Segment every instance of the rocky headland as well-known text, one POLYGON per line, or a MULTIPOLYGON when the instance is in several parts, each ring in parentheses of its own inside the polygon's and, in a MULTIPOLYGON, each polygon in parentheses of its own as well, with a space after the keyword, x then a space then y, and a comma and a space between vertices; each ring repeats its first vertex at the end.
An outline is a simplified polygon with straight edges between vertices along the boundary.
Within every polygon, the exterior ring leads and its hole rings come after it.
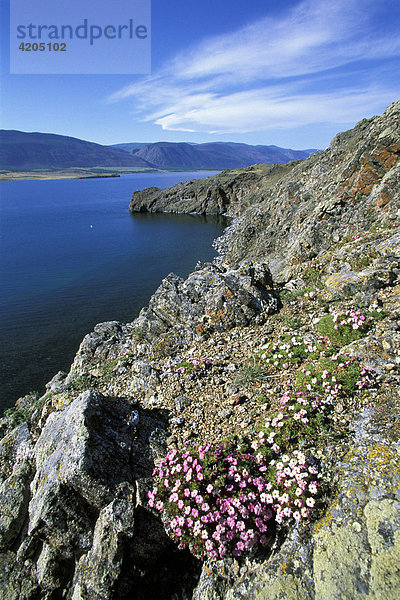
MULTIPOLYGON (((68 374, 60 372, 49 382, 45 395, 22 397, 0 422, 0 596, 6 600, 149 600, 154 598, 169 600, 351 600, 355 599, 396 600, 400 597, 400 279, 400 101, 391 105, 382 116, 362 121, 352 130, 338 135, 328 149, 305 160, 281 165, 258 165, 162 190, 151 189, 133 193, 130 210, 222 214, 232 217, 231 224, 216 242, 218 255, 213 263, 200 264, 185 281, 173 274, 164 279, 148 305, 132 323, 103 322, 84 338, 68 374), (153 468, 201 444, 199 458, 211 448, 237 447, 249 463, 248 471, 268 459, 264 480, 278 489, 287 479, 284 465, 307 464, 315 477, 306 501, 301 500, 306 484, 298 486, 296 495, 276 493, 281 507, 263 492, 249 510, 241 507, 244 530, 237 551, 213 556, 213 542, 192 543, 189 532, 168 522, 171 506, 158 507, 148 500, 155 494, 153 468), (248 530, 252 510, 270 520, 264 537, 248 530), (286 434, 275 433, 278 468, 265 439, 275 426, 286 434), (242 449, 248 443, 260 453, 256 459, 242 449)), ((251 486, 250 474, 244 471, 223 489, 251 486)), ((222 525, 212 538, 225 536, 222 525)), ((208 482, 215 482, 211 463, 208 482)), ((209 502, 215 497, 209 483, 209 502)))

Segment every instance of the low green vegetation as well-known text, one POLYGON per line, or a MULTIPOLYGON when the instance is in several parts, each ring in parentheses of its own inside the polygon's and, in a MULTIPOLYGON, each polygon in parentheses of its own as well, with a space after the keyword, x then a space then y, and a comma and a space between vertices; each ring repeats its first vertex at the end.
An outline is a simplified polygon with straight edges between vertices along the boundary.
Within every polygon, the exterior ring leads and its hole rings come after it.
POLYGON ((236 380, 236 384, 246 386, 252 383, 262 381, 266 378, 267 374, 267 370, 255 357, 251 365, 243 365, 239 371, 236 380))
POLYGON ((259 360, 265 365, 272 369, 287 369, 291 365, 299 364, 303 361, 316 359, 322 356, 328 356, 333 353, 333 349, 330 344, 329 340, 321 338, 316 339, 311 337, 306 338, 297 334, 285 333, 275 340, 263 347, 258 353, 259 360))
POLYGON ((14 406, 6 410, 5 411, 4 415, 11 420, 14 427, 24 422, 29 422, 34 412, 42 409, 44 402, 44 397, 41 398, 39 392, 33 391, 18 400, 14 406))
POLYGON ((365 336, 376 318, 383 318, 383 311, 378 307, 371 307, 365 315, 359 309, 351 309, 339 311, 334 311, 323 317, 319 322, 317 328, 320 335, 328 338, 333 345, 337 347, 342 347, 347 345, 356 340, 365 336))
POLYGON ((369 386, 372 381, 369 370, 355 359, 344 355, 340 355, 327 359, 323 359, 310 363, 306 363, 297 371, 295 384, 297 389, 302 390, 307 393, 315 393, 323 396, 336 397, 349 396, 353 395, 356 391, 369 386))

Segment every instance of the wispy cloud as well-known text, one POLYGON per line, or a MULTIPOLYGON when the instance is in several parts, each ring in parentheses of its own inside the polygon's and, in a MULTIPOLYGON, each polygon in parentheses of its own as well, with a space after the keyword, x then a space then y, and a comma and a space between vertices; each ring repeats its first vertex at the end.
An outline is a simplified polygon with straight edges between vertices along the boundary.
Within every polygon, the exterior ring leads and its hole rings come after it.
POLYGON ((303 0, 281 19, 266 18, 226 35, 208 39, 179 55, 166 67, 146 79, 117 91, 109 99, 115 101, 130 98, 134 99, 136 116, 144 121, 151 121, 168 130, 215 132, 222 133, 243 132, 290 127, 319 122, 351 122, 394 99, 400 93, 400 85, 394 83, 386 85, 370 74, 379 67, 378 62, 400 55, 400 40, 395 27, 381 35, 374 22, 377 3, 370 0, 303 0), (364 75, 368 63, 368 77, 364 75))

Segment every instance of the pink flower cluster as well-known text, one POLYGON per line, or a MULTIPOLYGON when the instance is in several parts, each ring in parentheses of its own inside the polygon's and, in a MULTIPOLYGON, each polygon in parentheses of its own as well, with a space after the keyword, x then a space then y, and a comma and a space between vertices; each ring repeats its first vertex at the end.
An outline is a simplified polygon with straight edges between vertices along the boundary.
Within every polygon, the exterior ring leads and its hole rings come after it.
POLYGON ((310 509, 315 506, 315 496, 318 490, 318 484, 316 479, 318 474, 318 470, 315 465, 309 464, 305 456, 302 452, 295 450, 291 455, 285 454, 280 457, 278 461, 273 460, 270 464, 273 467, 280 494, 275 500, 273 506, 276 522, 280 524, 292 517, 295 521, 299 521, 308 517, 310 513, 310 509))
POLYGON ((258 434, 258 438, 252 442, 252 448, 256 451, 261 451, 266 457, 272 451, 275 456, 280 454, 289 445, 293 445, 299 437, 304 438, 308 431, 313 428, 315 419, 320 417, 322 401, 316 396, 312 399, 306 397, 302 391, 294 393, 287 389, 280 399, 282 410, 273 417, 268 417, 262 425, 258 434))
POLYGON ((339 354, 331 357, 329 361, 325 361, 325 368, 321 370, 317 370, 313 365, 307 365, 300 368, 298 372, 298 381, 301 381, 301 386, 308 394, 320 392, 322 397, 336 398, 347 395, 358 388, 359 390, 369 387, 373 382, 373 377, 368 367, 360 363, 354 358, 344 354, 339 354))
POLYGON ((350 326, 353 330, 361 329, 366 323, 366 316, 356 309, 341 311, 332 313, 332 319, 334 323, 334 329, 338 330, 340 326, 350 326))
POLYGON ((181 361, 175 362, 177 361, 170 360, 162 367, 162 371, 167 374, 174 373, 178 373, 184 375, 189 372, 198 371, 204 371, 212 364, 213 360, 207 357, 201 358, 191 357, 181 361))
POLYGON ((324 354, 327 348, 331 346, 331 341, 327 338, 319 336, 315 339, 311 338, 305 338, 301 336, 293 334, 293 335, 284 334, 284 335, 263 347, 260 353, 260 358, 273 367, 277 367, 287 369, 290 364, 297 363, 306 358, 318 358, 324 354))
POLYGON ((171 449, 161 464, 153 470, 156 484, 148 494, 148 502, 150 507, 160 511, 166 530, 182 547, 187 546, 196 557, 214 560, 230 556, 239 557, 257 545, 266 545, 268 541, 267 534, 274 520, 279 523, 306 518, 315 502, 313 498, 317 492, 316 468, 308 463, 304 455, 299 452, 282 456, 279 462, 267 460, 262 452, 254 453, 247 441, 247 451, 233 442, 217 445, 187 446, 183 452, 171 449))
POLYGON ((361 364, 360 367, 360 379, 356 382, 356 386, 360 389, 366 388, 373 384, 373 377, 369 368, 363 364, 361 364))

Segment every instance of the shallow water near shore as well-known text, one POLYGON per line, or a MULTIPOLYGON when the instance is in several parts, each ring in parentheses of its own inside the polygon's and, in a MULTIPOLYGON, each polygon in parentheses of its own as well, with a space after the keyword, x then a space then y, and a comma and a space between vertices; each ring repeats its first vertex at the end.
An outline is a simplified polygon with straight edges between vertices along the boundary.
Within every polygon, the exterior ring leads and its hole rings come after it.
POLYGON ((99 322, 109 320, 132 321, 166 275, 172 271, 183 277, 187 276, 199 261, 211 260, 217 254, 211 243, 221 233, 227 222, 221 218, 186 215, 130 214, 128 210, 129 201, 133 191, 154 185, 163 189, 181 181, 206 177, 215 173, 196 172, 192 173, 161 173, 125 175, 118 178, 102 179, 0 182, 0 413, 19 397, 33 390, 43 391, 43 386, 59 369, 67 371, 82 339, 99 322))

